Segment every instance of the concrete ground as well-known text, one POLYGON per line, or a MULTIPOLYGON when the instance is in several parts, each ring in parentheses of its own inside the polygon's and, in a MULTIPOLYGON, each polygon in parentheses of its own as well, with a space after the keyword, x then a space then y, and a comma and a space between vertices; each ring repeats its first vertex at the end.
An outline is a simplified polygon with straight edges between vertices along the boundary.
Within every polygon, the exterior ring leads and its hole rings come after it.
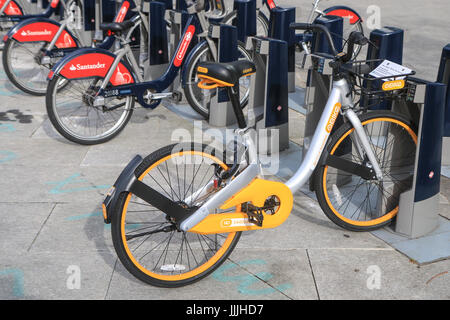
MULTIPOLYGON (((317 202, 305 193, 297 192, 291 216, 280 228, 258 232, 249 232, 243 235, 237 247, 226 262, 210 276, 190 286, 176 289, 162 289, 146 285, 129 274, 119 261, 112 245, 110 227, 103 223, 100 206, 105 194, 127 162, 137 153, 144 156, 171 142, 173 130, 179 128, 193 132, 194 124, 162 106, 152 111, 138 109, 125 129, 118 137, 105 144, 87 147, 70 143, 55 132, 47 119, 44 98, 26 95, 11 85, 1 69, 0 74, 0 220, 0 299, 198 299, 228 300, 369 299, 450 299, 450 259, 420 266, 370 233, 349 232, 334 225, 322 212, 317 202)), ((448 28, 447 22, 441 13, 450 11, 448 0, 438 0, 432 4, 412 1, 377 1, 383 12, 383 22, 392 23, 396 15, 398 26, 407 23, 408 32, 421 34, 437 48, 423 50, 425 42, 416 45, 412 39, 408 40, 408 48, 421 48, 419 52, 433 59, 441 54, 439 49, 450 40, 442 40, 434 30, 448 28), (421 21, 410 18, 421 14, 421 21)), ((303 118, 301 114, 291 111, 291 137, 294 143, 301 142, 300 130, 303 118)), ((442 176, 442 213, 449 219, 450 180, 442 176)), ((432 78, 436 67, 425 60, 417 66, 426 73, 432 78)), ((359 1, 356 8, 365 9, 371 1, 359 1)), ((354 4, 349 1, 328 1, 324 6, 340 3, 354 4)), ((409 51, 404 53, 412 62, 416 53, 409 51)), ((311 1, 294 1, 303 7, 311 1)), ((282 0, 279 5, 289 4, 288 0, 282 0)))

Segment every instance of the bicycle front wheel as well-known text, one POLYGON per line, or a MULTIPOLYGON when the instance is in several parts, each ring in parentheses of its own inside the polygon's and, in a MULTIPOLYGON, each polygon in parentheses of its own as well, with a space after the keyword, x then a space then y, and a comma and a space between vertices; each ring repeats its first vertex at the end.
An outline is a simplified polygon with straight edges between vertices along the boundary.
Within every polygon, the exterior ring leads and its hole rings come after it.
MULTIPOLYGON (((179 231, 176 226, 164 213, 130 193, 123 193, 120 198, 116 208, 113 208, 112 227, 112 237, 115 249, 122 263, 129 272, 142 281, 155 286, 164 287, 177 287, 190 284, 201 279, 209 274, 224 262, 237 243, 241 233, 237 232, 222 234, 201 234, 179 231)), ((170 199, 188 207, 199 207, 216 192, 210 189, 215 170, 219 167, 225 171, 229 167, 224 163, 206 146, 190 144, 178 149, 178 145, 173 145, 161 148, 145 158, 135 172, 137 178, 170 199), (209 190, 201 194, 196 191, 205 189, 209 190)))
MULTIPOLYGON (((364 113, 360 119, 383 174, 383 180, 373 179, 368 181, 357 175, 325 165, 318 168, 317 175, 315 179, 315 189, 319 203, 325 214, 334 222, 341 227, 354 231, 370 231, 389 224, 398 212, 400 194, 412 188, 417 139, 416 129, 411 122, 399 115, 384 111, 364 113)), ((371 166, 358 141, 358 137, 350 123, 345 123, 333 134, 325 151, 323 157, 335 156, 365 167, 371 166)))
POLYGON ((70 141, 80 144, 89 145, 103 143, 113 138, 121 132, 128 122, 132 114, 134 105, 134 100, 131 96, 123 97, 115 97, 105 98, 104 105, 96 106, 94 103, 96 95, 100 87, 102 81, 100 78, 66 79, 63 77, 55 75, 53 79, 49 82, 46 98, 47 113, 52 124, 59 133, 70 141), (61 88, 61 82, 65 83, 61 88))

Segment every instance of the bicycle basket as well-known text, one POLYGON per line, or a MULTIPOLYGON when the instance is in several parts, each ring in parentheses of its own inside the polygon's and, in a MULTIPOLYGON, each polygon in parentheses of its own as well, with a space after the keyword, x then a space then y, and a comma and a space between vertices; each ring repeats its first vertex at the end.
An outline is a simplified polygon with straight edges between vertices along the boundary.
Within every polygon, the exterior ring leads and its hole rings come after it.
POLYGON ((403 98, 407 96, 410 85, 408 82, 408 77, 414 75, 416 72, 405 68, 407 71, 404 73, 390 73, 389 75, 381 76, 374 76, 374 74, 381 74, 376 69, 383 63, 387 61, 383 59, 373 59, 371 60, 353 61, 346 64, 341 67, 342 70, 349 74, 352 85, 353 92, 355 96, 359 96, 360 100, 359 104, 361 108, 370 108, 383 102, 403 98))

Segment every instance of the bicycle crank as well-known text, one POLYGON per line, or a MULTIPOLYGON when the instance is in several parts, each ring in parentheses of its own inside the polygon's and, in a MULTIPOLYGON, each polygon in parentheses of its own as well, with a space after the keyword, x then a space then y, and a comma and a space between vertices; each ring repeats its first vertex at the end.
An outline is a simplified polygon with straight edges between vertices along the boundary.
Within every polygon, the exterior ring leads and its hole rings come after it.
POLYGON ((210 214, 200 222, 188 231, 203 234, 220 233, 224 233, 240 231, 259 230, 263 229, 274 228, 282 224, 288 218, 293 206, 293 195, 289 188, 284 184, 279 182, 266 180, 256 178, 249 185, 234 195, 219 208, 225 210, 235 207, 237 211, 228 213, 210 214))

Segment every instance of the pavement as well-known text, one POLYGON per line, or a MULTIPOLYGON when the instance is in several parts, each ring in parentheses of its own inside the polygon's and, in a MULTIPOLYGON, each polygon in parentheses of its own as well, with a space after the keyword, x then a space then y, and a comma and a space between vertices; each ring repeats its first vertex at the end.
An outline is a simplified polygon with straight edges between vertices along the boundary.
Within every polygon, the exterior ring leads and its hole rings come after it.
MULTIPOLYGON (((128 161, 136 154, 146 155, 172 142, 174 129, 183 129, 192 134, 196 128, 191 121, 162 105, 154 110, 137 109, 124 131, 110 142, 89 147, 73 144, 57 134, 47 118, 44 98, 26 95, 11 85, 0 68, 0 220, 0 299, 77 299, 92 300, 115 299, 174 300, 178 299, 235 300, 264 300, 371 299, 450 299, 450 259, 443 260, 423 265, 419 265, 371 233, 359 233, 347 231, 336 226, 323 214, 316 200, 306 192, 298 192, 295 196, 294 207, 287 221, 277 229, 244 233, 236 248, 226 262, 210 276, 190 286, 174 289, 161 289, 144 284, 127 272, 118 259, 112 244, 110 226, 103 223, 100 206, 105 194, 128 161)), ((398 23, 402 24, 408 13, 429 15, 425 28, 449 28, 445 17, 429 13, 435 5, 438 11, 450 11, 448 0, 433 1, 433 5, 415 1, 395 1, 409 6, 401 11, 390 1, 377 1, 383 12, 398 10, 398 23), (413 4, 422 5, 420 10, 413 10, 413 4)), ((290 114, 292 144, 302 144, 301 129, 305 116, 291 109, 290 114)), ((441 209, 443 219, 449 219, 450 179, 441 176, 441 209)), ((449 42, 435 39, 438 35, 427 30, 427 38, 437 46, 449 42)), ((412 34, 417 31, 425 23, 416 21, 407 25, 412 34)), ((356 6, 363 8, 368 1, 359 1, 356 6)), ((435 48, 430 56, 439 56, 435 48)), ((324 2, 328 7, 337 1, 324 2)), ((294 1, 304 5, 311 1, 294 1)), ((405 53, 407 58, 415 55, 411 52, 405 53)), ((287 0, 282 0, 279 5, 289 4, 287 0)), ((421 50, 425 55, 433 50, 421 50)), ((344 4, 351 1, 339 1, 344 4)))

